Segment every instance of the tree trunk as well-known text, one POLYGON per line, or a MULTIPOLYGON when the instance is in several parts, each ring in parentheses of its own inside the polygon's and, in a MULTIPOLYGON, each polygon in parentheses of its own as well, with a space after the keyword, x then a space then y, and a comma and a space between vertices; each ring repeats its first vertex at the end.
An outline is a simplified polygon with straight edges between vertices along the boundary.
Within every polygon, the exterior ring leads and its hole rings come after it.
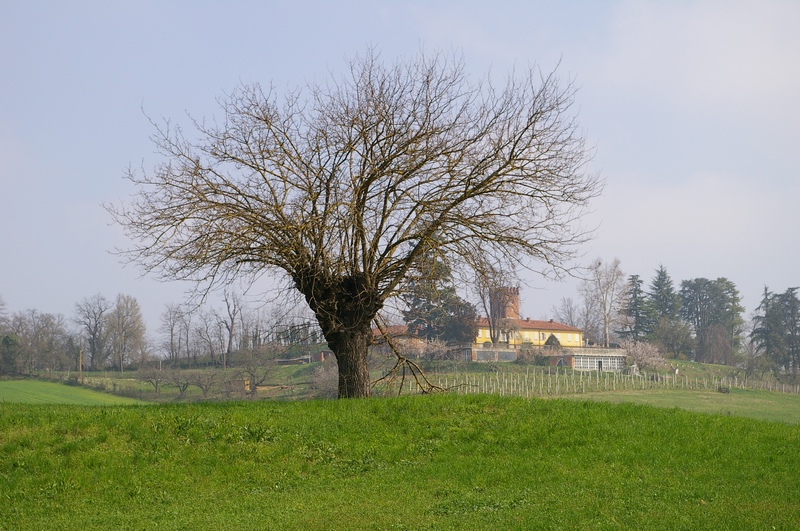
POLYGON ((338 398, 365 398, 370 396, 371 382, 368 367, 368 348, 371 342, 372 331, 369 322, 361 329, 331 333, 327 343, 336 357, 338 365, 338 398))
POLYGON ((370 396, 370 377, 368 369, 368 348, 372 341, 372 321, 382 306, 382 301, 374 285, 366 275, 358 274, 332 278, 312 269, 297 272, 294 278, 298 290, 303 293, 309 306, 314 313, 329 347, 337 358, 339 375, 338 398, 364 398, 370 396))

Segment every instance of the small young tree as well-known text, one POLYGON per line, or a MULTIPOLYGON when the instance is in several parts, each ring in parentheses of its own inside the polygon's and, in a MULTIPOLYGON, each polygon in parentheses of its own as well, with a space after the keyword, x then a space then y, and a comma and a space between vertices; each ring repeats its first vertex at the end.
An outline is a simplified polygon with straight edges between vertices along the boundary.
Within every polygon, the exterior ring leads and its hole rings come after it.
POLYGON ((178 390, 179 395, 178 398, 183 398, 191 383, 189 376, 189 371, 177 369, 168 371, 169 383, 178 390))
POLYGON ((210 369, 197 369, 195 370, 187 371, 187 379, 191 385, 198 387, 201 390, 203 398, 207 398, 209 392, 217 383, 220 378, 221 374, 218 370, 210 369))
POLYGON ((334 357, 329 357, 323 361, 320 365, 315 368, 313 379, 313 387, 318 398, 336 398, 338 390, 338 369, 336 365, 336 361, 334 357))
POLYGON ((666 365, 666 361, 657 345, 641 341, 634 341, 631 339, 627 339, 622 342, 621 347, 625 350, 629 364, 635 363, 639 369, 646 369, 655 370, 666 365))
POLYGON ((149 368, 147 369, 138 369, 136 378, 141 381, 152 385, 156 394, 160 394, 160 389, 162 384, 172 381, 172 375, 170 372, 149 368))
POLYGON ((231 361, 231 366, 236 368, 242 378, 248 382, 248 393, 251 398, 255 399, 258 395, 258 386, 263 385, 272 373, 278 356, 281 351, 277 349, 274 345, 260 345, 253 348, 238 351, 233 357, 231 361))

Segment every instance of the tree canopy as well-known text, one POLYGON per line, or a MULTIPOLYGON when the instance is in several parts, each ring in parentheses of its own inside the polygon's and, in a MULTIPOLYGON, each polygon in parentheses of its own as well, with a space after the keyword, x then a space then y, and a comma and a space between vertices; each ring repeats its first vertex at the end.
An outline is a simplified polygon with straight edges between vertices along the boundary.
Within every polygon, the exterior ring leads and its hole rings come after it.
POLYGON ((743 322, 741 314, 745 310, 741 305, 739 293, 734 283, 724 277, 713 280, 703 278, 682 281, 680 291, 682 316, 694 331, 697 343, 696 347, 695 360, 711 363, 731 363, 741 338, 743 322))
POLYGON ((783 370, 790 371, 793 381, 797 381, 798 371, 800 367, 800 298, 798 298, 798 288, 790 288, 780 294, 770 292, 765 286, 763 297, 754 317, 754 327, 750 335, 757 352, 767 357, 774 365, 777 373, 783 370))
POLYGON ((455 287, 451 268, 448 264, 445 256, 438 256, 431 251, 423 253, 417 265, 407 278, 406 286, 400 297, 406 308, 401 312, 406 323, 410 335, 432 340, 440 340, 446 343, 471 343, 477 335, 477 312, 473 305, 459 296, 455 287))
POLYGON ((372 338, 371 323, 388 299, 394 297, 425 249, 442 248, 467 268, 481 269, 489 263, 512 262, 533 258, 553 272, 560 270, 588 235, 578 222, 590 200, 600 193, 601 182, 587 170, 588 152, 571 113, 574 91, 571 84, 562 85, 555 76, 530 69, 521 77, 510 77, 501 90, 487 80, 475 84, 467 78, 462 60, 440 54, 422 55, 387 66, 372 50, 350 61, 346 74, 284 94, 257 84, 242 86, 220 100, 222 119, 193 122, 197 132, 190 137, 168 121, 155 127, 154 143, 165 160, 152 171, 129 171, 127 177, 138 189, 134 200, 108 209, 135 243, 127 257, 168 279, 185 279, 209 286, 265 272, 278 272, 303 294, 339 364, 339 397, 368 396, 370 387, 366 350, 372 338))

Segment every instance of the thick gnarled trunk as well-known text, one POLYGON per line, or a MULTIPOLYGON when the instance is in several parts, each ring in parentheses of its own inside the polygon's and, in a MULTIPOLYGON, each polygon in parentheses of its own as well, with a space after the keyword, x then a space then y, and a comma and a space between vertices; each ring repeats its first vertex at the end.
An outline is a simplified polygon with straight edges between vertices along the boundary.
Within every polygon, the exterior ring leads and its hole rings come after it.
POLYGON ((314 312, 327 343, 337 359, 339 377, 338 398, 361 398, 370 396, 370 378, 368 368, 368 349, 372 341, 372 321, 382 306, 382 301, 373 285, 366 276, 362 274, 331 278, 321 273, 308 270, 295 275, 295 284, 304 295, 309 306, 314 312))
POLYGON ((368 349, 371 342, 372 334, 370 322, 362 329, 331 333, 327 343, 336 357, 338 365, 338 398, 364 398, 370 395, 371 384, 368 366, 368 349))

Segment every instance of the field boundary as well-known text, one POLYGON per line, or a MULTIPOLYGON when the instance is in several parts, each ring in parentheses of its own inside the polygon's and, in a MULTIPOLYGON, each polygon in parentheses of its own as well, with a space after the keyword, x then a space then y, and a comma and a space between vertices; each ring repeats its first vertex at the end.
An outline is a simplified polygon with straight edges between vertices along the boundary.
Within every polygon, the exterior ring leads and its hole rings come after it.
MULTIPOLYGON (((510 372, 496 371, 495 373, 478 375, 467 373, 436 377, 435 383, 441 388, 463 394, 497 394, 502 396, 535 397, 569 395, 611 391, 666 389, 729 391, 735 389, 771 392, 800 395, 800 386, 783 383, 724 376, 711 378, 690 377, 677 374, 643 373, 638 375, 609 372, 552 370, 548 368, 536 368, 521 372, 510 372)), ((422 391, 414 380, 406 380, 404 390, 415 394, 422 391)))

